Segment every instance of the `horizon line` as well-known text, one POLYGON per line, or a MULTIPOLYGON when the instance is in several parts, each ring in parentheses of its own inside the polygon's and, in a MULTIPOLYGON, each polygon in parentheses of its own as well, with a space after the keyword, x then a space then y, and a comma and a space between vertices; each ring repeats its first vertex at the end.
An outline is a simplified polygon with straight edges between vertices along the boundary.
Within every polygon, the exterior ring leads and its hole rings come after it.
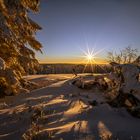
MULTIPOLYGON (((67 64, 80 65, 91 65, 89 62, 89 64, 85 63, 81 63, 75 62, 77 63, 69 62, 39 62, 39 64, 67 64)), ((92 65, 106 65, 110 63, 107 62, 105 63, 93 63, 92 65)))

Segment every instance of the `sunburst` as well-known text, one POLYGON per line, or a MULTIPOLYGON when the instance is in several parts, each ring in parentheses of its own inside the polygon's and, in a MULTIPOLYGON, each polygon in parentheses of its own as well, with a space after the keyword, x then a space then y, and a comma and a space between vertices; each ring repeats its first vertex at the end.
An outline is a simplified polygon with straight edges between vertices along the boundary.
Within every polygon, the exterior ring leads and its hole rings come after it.
POLYGON ((93 74, 93 65, 97 65, 96 57, 97 58, 98 58, 97 55, 102 51, 104 50, 102 49, 96 52, 94 50, 96 49, 92 48, 91 51, 87 46, 87 50, 85 51, 86 50, 82 50, 83 54, 82 57, 84 57, 84 62, 86 62, 85 66, 83 70, 83 74, 85 72, 87 65, 90 65, 91 66, 91 70, 93 74))
POLYGON ((89 65, 90 63, 92 74, 93 72, 93 64, 96 60, 95 59, 96 57, 94 53, 94 49, 90 50, 89 49, 87 46, 87 51, 84 51, 83 49, 83 53, 82 57, 84 57, 84 60, 82 61, 86 62, 85 66, 83 70, 83 74, 85 70, 88 64, 89 65))

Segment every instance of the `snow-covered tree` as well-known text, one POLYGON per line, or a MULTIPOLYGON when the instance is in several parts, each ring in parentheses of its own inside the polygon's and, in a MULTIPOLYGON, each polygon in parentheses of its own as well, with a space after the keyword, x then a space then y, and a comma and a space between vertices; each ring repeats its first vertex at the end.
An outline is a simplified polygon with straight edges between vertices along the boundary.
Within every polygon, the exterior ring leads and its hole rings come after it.
MULTIPOLYGON (((36 31, 41 29, 41 27, 36 23, 28 16, 29 12, 38 12, 39 8, 39 5, 40 1, 38 0, 0 0, 0 80, 8 82, 3 86, 8 85, 7 86, 6 91, 3 91, 4 93, 9 95, 11 94, 18 93, 20 88, 21 88, 22 75, 31 71, 33 72, 37 67, 39 65, 37 60, 35 59, 35 55, 34 51, 41 51, 41 49, 42 45, 35 39, 35 35, 36 31)), ((1 85, 0 85, 0 89, 2 86, 3 85, 1 85)), ((3 84, 2 83, 1 81, 0 84, 3 84)))

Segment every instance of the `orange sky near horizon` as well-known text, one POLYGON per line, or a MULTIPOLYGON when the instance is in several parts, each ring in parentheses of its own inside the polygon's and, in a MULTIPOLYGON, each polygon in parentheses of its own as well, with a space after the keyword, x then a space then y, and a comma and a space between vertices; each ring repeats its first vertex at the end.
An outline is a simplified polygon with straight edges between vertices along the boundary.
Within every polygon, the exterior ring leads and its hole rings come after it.
MULTIPOLYGON (((59 57, 53 58, 55 57, 51 58, 53 57, 47 57, 46 59, 42 59, 38 58, 39 63, 45 63, 54 64, 61 63, 76 64, 85 64, 89 61, 82 59, 84 58, 67 58, 59 57)), ((107 60, 106 60, 102 58, 96 58, 94 59, 97 65, 98 64, 108 64, 107 60)), ((93 64, 95 64, 94 61, 93 64)))

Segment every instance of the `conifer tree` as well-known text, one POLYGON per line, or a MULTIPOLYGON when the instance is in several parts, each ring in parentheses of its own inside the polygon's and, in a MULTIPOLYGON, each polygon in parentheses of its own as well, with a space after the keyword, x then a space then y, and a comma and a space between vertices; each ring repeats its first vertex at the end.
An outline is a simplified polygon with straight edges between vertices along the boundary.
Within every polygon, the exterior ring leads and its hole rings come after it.
POLYGON ((0 85, 0 90, 4 89, 6 89, 2 92, 8 95, 16 93, 18 93, 22 87, 21 88, 22 75, 31 71, 33 72, 37 67, 39 65, 38 62, 35 57, 35 51, 41 51, 41 49, 42 45, 36 40, 35 35, 36 32, 42 28, 29 17, 29 12, 38 12, 39 8, 39 5, 40 1, 38 0, 0 0, 0 85), (4 86, 1 84, 4 83, 4 86))

